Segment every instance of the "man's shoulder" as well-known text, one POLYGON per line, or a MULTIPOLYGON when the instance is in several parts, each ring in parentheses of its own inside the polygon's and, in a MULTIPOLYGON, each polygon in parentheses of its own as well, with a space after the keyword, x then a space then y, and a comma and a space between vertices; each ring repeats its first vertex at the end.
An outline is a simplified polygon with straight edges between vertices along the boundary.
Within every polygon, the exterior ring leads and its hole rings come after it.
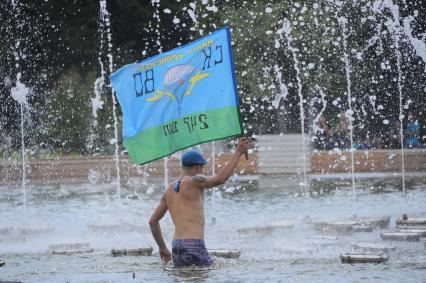
POLYGON ((192 179, 193 181, 198 182, 204 182, 208 180, 208 177, 206 175, 200 174, 198 174, 192 177, 192 179))
POLYGON ((189 194, 195 193, 192 191, 199 191, 202 187, 203 182, 198 181, 193 178, 196 176, 184 176, 186 177, 182 180, 181 187, 185 193, 191 193, 189 194))

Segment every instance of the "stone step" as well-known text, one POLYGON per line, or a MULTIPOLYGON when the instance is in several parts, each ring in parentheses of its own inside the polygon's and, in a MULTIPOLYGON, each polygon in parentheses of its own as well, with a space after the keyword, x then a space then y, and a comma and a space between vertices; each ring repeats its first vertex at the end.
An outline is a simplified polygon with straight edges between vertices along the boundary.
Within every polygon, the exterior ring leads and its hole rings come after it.
POLYGON ((77 250, 86 249, 90 247, 89 243, 62 243, 60 244, 55 244, 49 245, 49 249, 52 250, 77 250))
POLYGON ((312 236, 309 238, 316 239, 330 241, 336 241, 340 238, 333 236, 312 236))
POLYGON ((346 254, 340 256, 342 264, 343 263, 376 263, 387 262, 389 257, 381 255, 363 254, 346 254))
POLYGON ((130 232, 139 231, 143 230, 143 227, 141 226, 130 224, 99 224, 93 223, 87 225, 90 230, 94 232, 102 232, 100 233, 107 232, 120 232, 125 231, 130 232))
POLYGON ((403 233, 399 232, 401 233, 386 233, 380 234, 380 235, 383 240, 398 241, 420 241, 420 234, 416 233, 403 233))
POLYGON ((396 227, 401 230, 426 230, 426 225, 397 225, 396 227))
POLYGON ((391 217, 388 216, 384 217, 371 217, 373 218, 365 217, 361 217, 359 218, 357 217, 345 219, 335 219, 319 221, 313 221, 314 224, 328 224, 341 225, 362 226, 368 226, 384 228, 388 226, 390 222, 390 218, 391 217))
POLYGON ((419 234, 421 238, 422 237, 426 237, 426 230, 420 229, 403 229, 398 231, 400 233, 408 233, 419 234))
POLYGON ((24 235, 33 235, 47 233, 54 231, 55 227, 53 225, 47 224, 38 224, 34 225, 26 225, 25 227, 17 228, 16 231, 24 235))
POLYGON ((242 253, 238 250, 232 250, 214 249, 208 249, 208 253, 212 256, 231 259, 239 258, 241 254, 242 253))
POLYGON ((281 229, 289 228, 293 228, 296 221, 294 220, 276 220, 278 221, 274 221, 267 225, 263 226, 244 227, 244 228, 237 229, 237 232, 245 234, 252 233, 270 233, 274 230, 281 229))
POLYGON ((151 247, 147 248, 143 248, 129 249, 112 249, 111 252, 114 257, 121 256, 151 256, 153 251, 153 248, 151 247))
POLYGON ((362 223, 360 224, 356 224, 352 226, 352 232, 372 232, 375 227, 374 225, 366 224, 362 223))
POLYGON ((426 218, 408 218, 406 219, 400 218, 396 220, 396 224, 401 226, 406 225, 412 225, 410 226, 419 225, 426 225, 426 218))
POLYGON ((373 243, 356 243, 351 245, 352 248, 357 250, 361 250, 367 252, 385 252, 397 250, 396 249, 395 247, 381 244, 373 243))
POLYGON ((104 232, 119 231, 121 227, 121 225, 117 224, 89 224, 87 225, 90 230, 94 232, 104 232))
POLYGON ((324 247, 334 246, 338 244, 337 239, 338 241, 338 237, 332 236, 310 236, 309 244, 311 245, 312 244, 317 246, 324 247))
POLYGON ((390 222, 390 216, 383 216, 385 217, 371 218, 360 218, 359 220, 363 223, 374 225, 375 227, 384 228, 388 227, 390 222))
POLYGON ((57 255, 69 255, 80 254, 91 253, 95 250, 91 249, 83 249, 79 250, 54 250, 52 253, 52 254, 57 255))
POLYGON ((256 226, 252 227, 248 227, 237 229, 237 232, 243 234, 249 234, 253 233, 258 234, 270 234, 274 228, 275 227, 269 226, 256 226))
POLYGON ((289 220, 285 219, 287 220, 279 220, 271 222, 269 225, 270 226, 274 228, 294 228, 294 226, 296 223, 296 221, 294 220, 289 220))
POLYGON ((376 227, 384 228, 388 225, 390 221, 390 217, 384 217, 380 218, 363 218, 341 219, 319 220, 311 222, 317 230, 324 232, 349 233, 352 232, 368 232, 372 231, 376 227))

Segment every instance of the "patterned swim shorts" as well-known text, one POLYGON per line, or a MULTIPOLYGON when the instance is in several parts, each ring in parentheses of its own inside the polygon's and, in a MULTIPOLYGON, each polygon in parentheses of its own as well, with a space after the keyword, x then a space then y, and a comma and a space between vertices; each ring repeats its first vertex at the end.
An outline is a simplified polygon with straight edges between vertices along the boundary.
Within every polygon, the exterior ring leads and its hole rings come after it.
POLYGON ((205 245, 204 240, 200 239, 174 239, 172 242, 172 256, 175 268, 176 267, 190 266, 194 265, 200 267, 204 267, 209 266, 213 264, 213 260, 209 255, 205 245))

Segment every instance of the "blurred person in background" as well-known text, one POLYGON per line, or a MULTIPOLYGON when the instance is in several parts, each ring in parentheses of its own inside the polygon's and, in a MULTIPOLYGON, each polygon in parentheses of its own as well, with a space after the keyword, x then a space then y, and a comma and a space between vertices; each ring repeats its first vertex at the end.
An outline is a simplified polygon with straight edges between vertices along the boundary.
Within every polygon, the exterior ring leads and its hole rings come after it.
POLYGON ((413 111, 410 111, 407 118, 406 128, 405 135, 405 146, 409 148, 418 148, 422 146, 420 140, 420 133, 421 125, 413 111))

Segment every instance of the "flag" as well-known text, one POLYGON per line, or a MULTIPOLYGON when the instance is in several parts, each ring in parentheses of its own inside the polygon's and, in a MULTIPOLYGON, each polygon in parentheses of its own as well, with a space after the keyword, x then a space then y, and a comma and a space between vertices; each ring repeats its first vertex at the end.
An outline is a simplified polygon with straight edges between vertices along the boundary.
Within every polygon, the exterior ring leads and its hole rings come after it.
POLYGON ((210 141, 241 135, 243 132, 239 106, 239 99, 236 86, 231 45, 230 31, 227 26, 211 34, 186 45, 138 62, 124 66, 111 75, 110 79, 121 107, 123 115, 123 143, 129 154, 133 163, 142 164, 164 157, 185 148, 210 141))

